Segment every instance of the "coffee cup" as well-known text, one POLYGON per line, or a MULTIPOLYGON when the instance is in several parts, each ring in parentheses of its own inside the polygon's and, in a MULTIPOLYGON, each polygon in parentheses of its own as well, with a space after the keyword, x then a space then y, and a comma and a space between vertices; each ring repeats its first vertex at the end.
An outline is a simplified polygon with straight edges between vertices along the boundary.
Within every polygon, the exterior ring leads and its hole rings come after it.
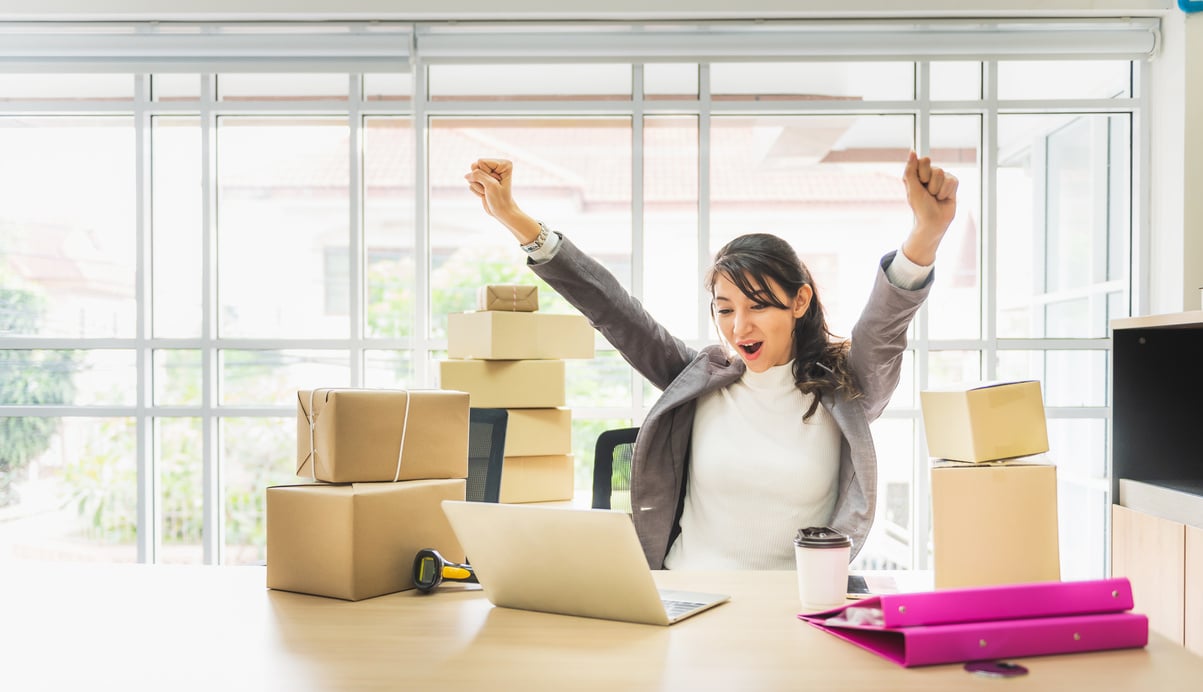
POLYGON ((829 527, 808 527, 799 530, 794 540, 799 594, 803 609, 817 611, 840 606, 845 603, 847 586, 848 564, 850 559, 851 541, 849 537, 829 527))

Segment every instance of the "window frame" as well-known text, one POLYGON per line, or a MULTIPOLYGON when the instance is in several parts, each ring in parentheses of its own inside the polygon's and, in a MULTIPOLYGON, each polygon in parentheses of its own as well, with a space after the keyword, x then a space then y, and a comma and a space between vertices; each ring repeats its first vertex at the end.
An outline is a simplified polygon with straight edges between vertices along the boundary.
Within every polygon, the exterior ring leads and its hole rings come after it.
MULTIPOLYGON (((1132 119, 1131 190, 1127 312, 1138 312, 1146 294, 1149 274, 1139 249, 1148 246, 1147 199, 1150 104, 1145 88, 1150 68, 1147 60, 1133 60, 1131 98, 1000 101, 997 95, 998 59, 983 59, 983 98, 960 101, 930 100, 930 64, 945 54, 847 54, 842 57, 915 61, 916 96, 913 100, 850 103, 779 100, 769 102, 715 101, 709 93, 709 63, 748 57, 729 54, 698 61, 700 89, 697 98, 644 100, 641 91, 644 65, 666 60, 665 55, 629 56, 635 93, 629 101, 555 100, 499 103, 495 100, 430 101, 426 96, 429 64, 489 59, 484 55, 423 54, 423 36, 438 36, 456 30, 452 24, 397 25, 418 37, 404 61, 306 63, 304 70, 346 71, 350 87, 346 101, 268 101, 224 102, 217 100, 216 79, 222 70, 255 72, 298 69, 282 60, 241 58, 232 63, 197 58, 167 63, 151 55, 138 65, 151 71, 135 71, 134 102, 0 101, 0 118, 25 114, 133 114, 137 145, 137 334, 129 339, 5 338, 5 349, 135 349, 138 400, 134 406, 0 406, 2 416, 136 417, 138 485, 138 561, 157 562, 160 551, 155 493, 154 424, 160 417, 200 417, 204 495, 203 562, 218 565, 224 560, 219 426, 225 417, 276 417, 296 415, 291 408, 275 406, 222 407, 218 387, 221 349, 344 349, 350 354, 351 386, 361 386, 365 378, 365 354, 377 351, 404 351, 410 355, 415 386, 433 385, 432 354, 446 349, 445 340, 430 338, 430 260, 427 129, 430 118, 498 113, 508 115, 630 115, 633 125, 631 261, 633 295, 641 299, 650 288, 643 275, 643 206, 639 150, 644 116, 697 115, 700 161, 708 160, 711 117, 732 114, 901 114, 914 116, 916 149, 927 151, 932 115, 973 115, 982 118, 981 168, 982 172, 980 281, 982 320, 980 339, 930 340, 926 307, 918 314, 910 346, 916 366, 915 388, 923 389, 928 383, 927 355, 938 350, 966 350, 981 353, 984 379, 994 379, 1000 351, 1111 350, 1110 339, 999 339, 994 331, 999 273, 994 252, 996 207, 994 170, 999 115, 1036 112, 1127 113, 1132 119), (345 116, 355 142, 368 117, 410 118, 414 140, 414 295, 417 306, 408 338, 365 337, 363 208, 362 151, 351 147, 349 270, 351 333, 347 339, 218 339, 216 331, 216 212, 212 155, 219 116, 265 113, 345 116), (150 128, 154 116, 183 114, 200 117, 204 208, 202 268, 204 326, 199 338, 155 338, 151 336, 151 233, 150 128), (159 406, 153 400, 153 352, 165 349, 198 350, 201 357, 202 398, 198 406, 159 406), (197 69, 202 79, 199 99, 152 101, 149 80, 159 67, 173 71, 197 69), (411 74, 411 99, 393 102, 369 101, 363 97, 363 69, 411 74)), ((917 509, 929 495, 918 406, 888 409, 883 417, 910 421, 916 426, 911 527, 912 568, 927 568, 930 516, 917 509)), ((648 408, 641 377, 632 372, 630 406, 576 408, 579 418, 641 421, 648 408)), ((694 260, 700 276, 709 261, 708 171, 699 167, 698 251, 694 260)), ((1048 408, 1049 419, 1102 419, 1110 425, 1110 406, 1048 408)), ((494 49, 502 60, 563 62, 562 56, 515 54, 514 42, 494 37, 494 49)), ((697 334, 710 334, 709 316, 698 281, 697 334)), ((1070 477, 1060 480, 1075 486, 1109 493, 1109 482, 1070 477)), ((24 69, 71 72, 73 65, 40 66, 33 55, 24 69)), ((832 56, 773 55, 776 60, 824 60, 832 56)), ((695 348, 711 343, 706 337, 688 341, 695 348)), ((682 55, 704 49, 692 44, 682 55)))

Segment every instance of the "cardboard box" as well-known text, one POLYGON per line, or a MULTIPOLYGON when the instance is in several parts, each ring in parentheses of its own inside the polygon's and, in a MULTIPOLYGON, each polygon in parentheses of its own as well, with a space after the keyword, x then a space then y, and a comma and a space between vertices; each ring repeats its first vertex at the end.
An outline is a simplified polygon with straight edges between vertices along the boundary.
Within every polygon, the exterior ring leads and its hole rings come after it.
POLYGON ((451 478, 467 478, 469 398, 467 392, 427 390, 319 389, 298 391, 297 430, 297 476, 305 478, 335 483, 451 478), (311 464, 315 450, 317 463, 311 464))
POLYGON ((589 359, 594 357, 594 330, 582 315, 521 312, 478 311, 448 314, 448 357, 458 359, 471 358, 501 360, 559 359, 589 359))
POLYGON ((348 600, 359 600, 413 588, 412 564, 418 550, 433 547, 449 560, 463 563, 464 553, 440 506, 444 499, 464 500, 466 483, 463 479, 423 480, 392 483, 316 484, 271 487, 266 490, 267 538, 267 587, 348 600))
POLYGON ((1004 459, 1042 453, 1049 449, 1044 409, 1039 381, 984 383, 952 388, 922 391, 920 396, 927 443, 930 456, 943 459, 972 462, 1004 459))
POLYGON ((538 287, 533 285, 504 284, 506 285, 488 285, 480 287, 478 291, 477 310, 485 310, 529 312, 537 311, 539 307, 538 296, 538 287))
POLYGON ((560 455, 572 453, 572 421, 571 410, 566 408, 546 408, 544 409, 508 409, 508 416, 504 452, 504 456, 525 456, 560 455))
POLYGON ((544 455, 537 456, 506 457, 503 463, 499 502, 504 503, 522 503, 567 500, 572 500, 574 489, 573 455, 544 455))
POLYGON ((932 528, 934 562, 934 580, 936 588, 948 588, 1060 580, 1056 467, 1047 463, 1015 461, 1002 463, 969 464, 952 462, 936 463, 931 470, 932 528))
POLYGON ((468 359, 440 361, 440 383, 443 388, 469 392, 471 406, 483 408, 552 408, 565 406, 565 363, 561 360, 535 360, 501 361, 468 359))

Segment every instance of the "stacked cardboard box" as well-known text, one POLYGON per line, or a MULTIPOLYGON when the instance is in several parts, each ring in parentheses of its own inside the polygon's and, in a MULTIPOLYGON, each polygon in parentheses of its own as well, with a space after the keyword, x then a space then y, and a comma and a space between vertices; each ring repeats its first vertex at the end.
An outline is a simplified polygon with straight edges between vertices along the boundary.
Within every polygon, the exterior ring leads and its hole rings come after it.
POLYGON ((921 403, 929 453, 934 457, 931 476, 934 570, 935 587, 944 588, 1060 580, 1056 467, 1041 455, 1048 450, 1047 430, 1039 382, 1025 382, 986 383, 921 392, 921 403))
POLYGON ((464 554, 441 508, 443 499, 464 500, 467 474, 468 396, 465 392, 346 389, 323 389, 298 391, 297 426, 297 475, 310 482, 267 488, 267 587, 350 600, 358 600, 412 588, 412 563, 419 549, 434 548, 450 561, 463 562, 464 554))
POLYGON ((448 315, 448 359, 440 363, 440 387, 469 392, 472 407, 508 409, 508 417, 500 493, 500 502, 521 503, 572 499, 574 485, 570 411, 566 408, 565 359, 576 358, 588 359, 594 356, 594 331, 582 315, 539 313, 536 286, 490 285, 481 288, 477 311, 448 315))

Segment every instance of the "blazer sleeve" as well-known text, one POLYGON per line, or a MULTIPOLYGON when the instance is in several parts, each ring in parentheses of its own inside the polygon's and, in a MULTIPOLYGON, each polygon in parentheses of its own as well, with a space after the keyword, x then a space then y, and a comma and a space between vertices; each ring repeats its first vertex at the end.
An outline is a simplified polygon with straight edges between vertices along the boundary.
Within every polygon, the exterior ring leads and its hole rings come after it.
POLYGON ((888 403, 899 382, 903 356, 907 345, 907 331, 914 315, 927 297, 934 278, 934 270, 923 285, 913 290, 900 288, 890 283, 884 270, 893 259, 896 251, 884 256, 878 268, 875 282, 868 301, 851 334, 849 356, 849 367, 861 391, 861 401, 869 421, 875 420, 888 403))
POLYGON ((628 363, 658 389, 664 390, 698 353, 672 335, 648 313, 641 303, 628 293, 606 268, 578 248, 566 237, 561 237, 559 245, 552 257, 543 262, 529 264, 532 270, 585 316, 594 327, 615 347, 628 363))

